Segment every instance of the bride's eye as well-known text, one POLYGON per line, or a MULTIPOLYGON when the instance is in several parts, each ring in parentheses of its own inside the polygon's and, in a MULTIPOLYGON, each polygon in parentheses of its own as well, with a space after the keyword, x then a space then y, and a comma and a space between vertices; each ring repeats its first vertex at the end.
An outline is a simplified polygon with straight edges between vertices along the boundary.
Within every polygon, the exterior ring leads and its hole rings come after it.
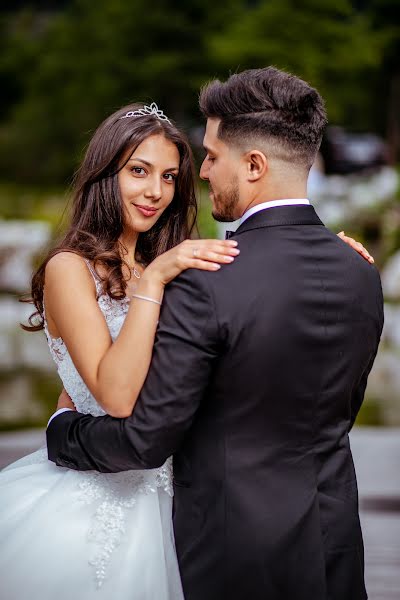
POLYGON ((134 166, 130 169, 133 174, 138 175, 145 175, 146 173, 145 169, 142 167, 134 166))
POLYGON ((177 175, 172 173, 167 173, 164 175, 164 179, 165 179, 169 182, 173 182, 177 179, 177 175))

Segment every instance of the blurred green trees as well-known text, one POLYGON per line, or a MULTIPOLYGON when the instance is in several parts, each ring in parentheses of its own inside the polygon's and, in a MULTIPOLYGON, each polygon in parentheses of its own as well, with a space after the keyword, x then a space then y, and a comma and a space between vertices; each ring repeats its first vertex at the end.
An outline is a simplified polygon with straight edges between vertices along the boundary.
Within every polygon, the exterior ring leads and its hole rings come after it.
MULTIPOLYGON (((216 3, 209 0, 153 0, 149 2, 145 0, 71 0, 52 4, 53 9, 39 8, 43 3, 29 2, 29 7, 4 10, 0 19, 0 84, 3 91, 0 101, 0 176, 5 180, 32 183, 65 183, 71 176, 90 133, 106 115, 127 102, 156 100, 165 111, 188 129, 201 123, 197 108, 197 96, 200 85, 214 76, 226 77, 230 72, 272 64, 298 74, 317 86, 326 99, 330 121, 357 128, 386 132, 389 123, 381 115, 391 110, 400 94, 396 77, 397 62, 393 59, 399 46, 399 29, 392 18, 396 0, 369 0, 356 9, 349 0, 268 0, 227 0, 216 3), (384 77, 389 79, 391 92, 383 99, 380 86, 384 77)), ((390 128, 396 130, 398 118, 395 113, 390 119, 390 128)), ((394 134, 392 142, 396 152, 398 141, 394 134)))

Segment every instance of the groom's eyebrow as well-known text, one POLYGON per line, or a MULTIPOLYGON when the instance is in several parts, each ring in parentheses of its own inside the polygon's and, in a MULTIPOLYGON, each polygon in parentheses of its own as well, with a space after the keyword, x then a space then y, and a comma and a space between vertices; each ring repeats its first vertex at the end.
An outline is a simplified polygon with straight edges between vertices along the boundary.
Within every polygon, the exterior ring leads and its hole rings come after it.
POLYGON ((209 154, 209 153, 214 154, 214 151, 208 146, 204 144, 203 143, 203 147, 206 153, 209 154))

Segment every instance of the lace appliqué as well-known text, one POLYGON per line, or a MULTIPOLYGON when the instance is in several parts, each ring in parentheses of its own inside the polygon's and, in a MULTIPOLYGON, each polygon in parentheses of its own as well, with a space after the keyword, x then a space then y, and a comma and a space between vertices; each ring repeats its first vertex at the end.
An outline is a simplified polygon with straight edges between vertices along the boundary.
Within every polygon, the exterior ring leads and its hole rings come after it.
POLYGON ((95 472, 89 472, 82 473, 82 479, 79 485, 79 491, 78 500, 87 505, 99 503, 93 516, 90 528, 88 532, 88 541, 93 542, 96 548, 94 554, 89 560, 89 564, 94 570, 95 583, 98 590, 103 584, 107 575, 107 568, 112 557, 114 550, 119 546, 126 531, 126 511, 134 507, 140 494, 156 493, 159 487, 171 496, 173 495, 172 478, 172 459, 168 459, 164 465, 158 469, 146 471, 131 471, 120 473, 107 474, 95 472))
POLYGON ((63 360, 67 352, 67 350, 62 338, 52 338, 48 332, 47 327, 45 327, 45 331, 47 338, 50 352, 54 361, 58 364, 63 360))
POLYGON ((129 308, 130 299, 126 297, 120 300, 115 300, 106 295, 101 295, 98 299, 99 306, 106 320, 112 340, 115 341, 119 333, 124 321, 129 308))
POLYGON ((163 489, 171 498, 174 494, 173 489, 173 461, 171 456, 161 467, 156 470, 156 486, 163 489))

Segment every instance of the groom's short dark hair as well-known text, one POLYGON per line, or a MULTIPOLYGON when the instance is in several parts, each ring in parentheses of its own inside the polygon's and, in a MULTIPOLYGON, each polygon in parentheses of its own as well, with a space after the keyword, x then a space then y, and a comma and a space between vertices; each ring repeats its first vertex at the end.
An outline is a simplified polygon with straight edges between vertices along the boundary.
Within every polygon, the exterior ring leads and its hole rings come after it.
POLYGON ((317 91, 306 82, 297 77, 272 67, 253 69, 234 74, 225 82, 214 80, 201 89, 199 104, 203 115, 208 118, 217 118, 221 120, 217 136, 228 145, 235 145, 245 150, 249 150, 252 144, 257 144, 275 157, 308 168, 313 164, 321 142, 323 132, 327 122, 323 99, 317 91))

